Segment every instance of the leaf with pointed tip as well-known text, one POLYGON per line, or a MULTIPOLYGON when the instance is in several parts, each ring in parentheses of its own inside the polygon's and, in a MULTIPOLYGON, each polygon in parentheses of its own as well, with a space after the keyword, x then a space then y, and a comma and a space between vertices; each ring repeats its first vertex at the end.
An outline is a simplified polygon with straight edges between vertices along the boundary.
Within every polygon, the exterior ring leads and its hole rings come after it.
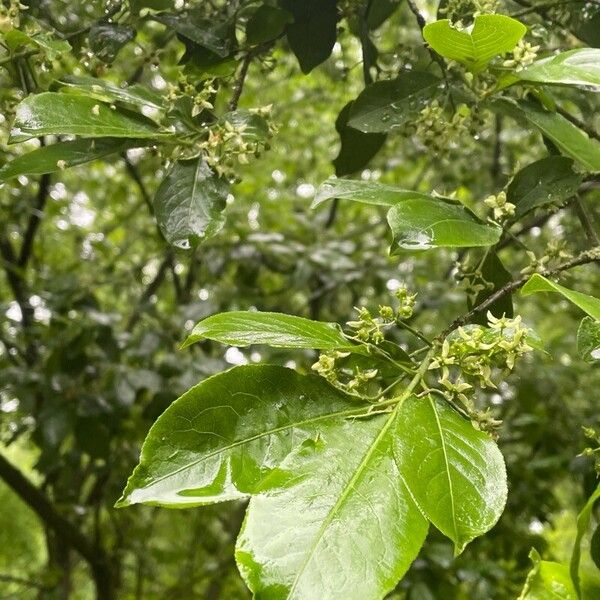
POLYGON ((410 199, 398 203, 389 210, 387 219, 394 236, 391 252, 395 255, 400 249, 421 250, 437 247, 465 247, 488 246, 498 243, 501 233, 501 228, 483 223, 470 211, 460 203, 451 202, 440 198, 410 199))
POLYGON ((415 558, 425 539, 428 526, 399 475, 392 449, 396 411, 361 419, 332 419, 321 423, 314 436, 280 465, 280 470, 289 473, 288 483, 257 495, 251 499, 236 546, 236 560, 241 574, 256 597, 274 600, 379 600, 394 588, 415 558))
POLYGON ((134 140, 118 138, 98 138, 94 139, 85 139, 61 142, 39 148, 15 158, 0 169, 0 182, 24 174, 41 174, 55 172, 102 158, 112 154, 119 153, 131 148, 145 146, 148 140, 134 140))
POLYGON ((328 200, 336 198, 369 204, 390 207, 402 201, 409 199, 433 199, 429 195, 375 182, 332 178, 324 182, 318 189, 312 204, 313 209, 328 200))
POLYGON ((436 95, 440 82, 438 78, 426 72, 403 72, 394 80, 376 82, 366 87, 353 103, 349 113, 348 126, 359 130, 364 133, 386 133, 390 130, 414 119, 419 113, 432 99, 436 95))
POLYGON ((91 26, 89 34, 89 40, 90 48, 99 59, 106 63, 112 63, 121 49, 136 37, 136 31, 131 27, 115 23, 103 22, 105 23, 97 23, 91 26))
POLYGON ((586 362, 592 362, 600 360, 600 321, 595 320, 586 315, 582 320, 578 329, 577 338, 577 347, 579 356, 586 362))
POLYGON ((535 62, 523 70, 514 72, 513 76, 521 81, 532 83, 550 84, 572 86, 594 91, 600 91, 600 49, 592 48, 580 48, 560 53, 535 62))
POLYGON ((125 506, 140 503, 176 507, 195 506, 246 497, 257 490, 269 475, 272 483, 279 482, 279 465, 291 452, 314 439, 333 419, 343 424, 345 418, 366 412, 369 408, 333 388, 322 378, 312 375, 305 376, 285 367, 246 364, 209 378, 192 388, 172 404, 159 418, 151 428, 142 447, 140 462, 131 476, 117 506, 125 506))
POLYGON ((165 99, 159 94, 141 85, 137 84, 126 86, 119 86, 105 80, 93 77, 69 75, 58 81, 66 90, 75 92, 95 98, 103 102, 112 103, 121 103, 137 110, 141 110, 146 107, 162 112, 166 111, 165 99))
POLYGON ((512 50, 527 31, 527 27, 518 21, 507 16, 494 14, 486 14, 475 17, 472 29, 460 29, 446 18, 426 25, 423 29, 423 36, 432 49, 442 56, 461 63, 474 72, 483 70, 491 60, 496 56, 504 54, 512 50))
POLYGON ((177 161, 160 185, 153 200, 154 209, 158 224, 165 238, 170 244, 185 249, 213 236, 221 230, 225 222, 224 211, 229 190, 228 182, 215 174, 207 163, 201 157, 196 159, 177 161))
POLYGON ((553 282, 538 273, 533 274, 521 290, 521 294, 524 296, 539 292, 557 292, 596 320, 600 322, 600 299, 574 290, 571 290, 563 286, 553 282))
POLYGON ((556 203, 565 201, 576 193, 583 179, 582 175, 574 172, 572 168, 574 160, 561 156, 548 156, 525 167, 517 173, 509 185, 507 191, 507 200, 516 206, 515 219, 518 219, 534 209, 552 203, 556 203))
POLYGON ((541 560, 539 553, 534 549, 532 549, 529 556, 533 563, 533 567, 527 577, 524 588, 518 600, 577 600, 577 595, 569 575, 568 566, 555 562, 541 560))
POLYGON ((537 129, 553 143, 561 153, 572 158, 588 171, 593 172, 600 172, 600 141, 591 138, 584 132, 558 113, 547 111, 532 102, 522 100, 518 101, 506 98, 501 98, 490 103, 490 108, 518 120, 524 120, 537 129))
POLYGON ((293 22, 288 24, 285 29, 288 42, 299 63, 302 72, 306 74, 323 62, 329 57, 334 46, 336 38, 337 17, 336 0, 304 0, 300 3, 296 0, 281 0, 280 5, 287 11, 293 15, 293 22))
POLYGON ((288 348, 301 348, 325 350, 364 351, 364 346, 355 344, 346 338, 338 324, 316 321, 283 313, 250 311, 234 311, 216 314, 205 318, 196 325, 184 343, 183 348, 203 339, 208 339, 235 346, 246 346, 252 344, 264 344, 275 347, 288 348))
POLYGON ((153 122, 141 115, 122 109, 113 109, 108 105, 89 97, 51 92, 45 92, 40 94, 30 95, 17 106, 15 121, 12 128, 9 143, 20 142, 37 136, 50 135, 75 135, 81 137, 157 138, 162 137, 158 128, 153 122))
POLYGON ((488 434, 475 429, 471 423, 462 417, 443 400, 428 396, 424 398, 411 397, 407 399, 399 412, 394 440, 394 453, 401 478, 424 515, 455 544, 455 554, 459 554, 470 541, 485 533, 493 527, 503 512, 507 496, 506 471, 503 458, 496 444, 488 434))

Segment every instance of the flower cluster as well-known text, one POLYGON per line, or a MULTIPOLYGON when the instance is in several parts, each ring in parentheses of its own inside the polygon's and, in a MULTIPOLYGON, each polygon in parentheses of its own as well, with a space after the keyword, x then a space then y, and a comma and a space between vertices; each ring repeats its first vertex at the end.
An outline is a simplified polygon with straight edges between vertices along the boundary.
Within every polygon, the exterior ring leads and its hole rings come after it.
POLYGON ((503 63, 503 67, 511 68, 516 71, 520 71, 533 63, 537 56, 537 53, 540 47, 532 44, 521 39, 514 49, 510 58, 506 59, 503 63))
POLYGON ((464 20, 471 20, 476 16, 480 14, 487 14, 496 12, 499 4, 499 0, 449 0, 444 8, 440 8, 439 12, 444 15, 454 23, 459 24, 464 20))
POLYGON ((546 248, 546 252, 542 256, 538 257, 533 251, 526 251, 526 255, 529 261, 528 265, 521 269, 522 275, 529 275, 538 272, 542 272, 559 264, 564 260, 571 258, 572 254, 566 250, 566 245, 564 241, 560 240, 554 240, 549 242, 546 248))
POLYGON ((489 196, 483 201, 487 206, 493 209, 493 219, 498 222, 502 222, 513 216, 514 216, 516 207, 515 205, 507 201, 507 197, 506 192, 503 191, 498 194, 489 196))
POLYGON ((584 436, 593 443, 593 447, 586 447, 581 454, 587 457, 593 458, 594 462, 594 466, 597 473, 600 474, 600 434, 594 429, 590 427, 583 427, 584 436))
POLYGON ((10 0, 9 6, 0 5, 0 32, 4 33, 9 31, 13 28, 18 28, 20 25, 20 12, 27 9, 28 7, 17 0, 10 0))
POLYGON ((376 394, 381 390, 375 381, 378 375, 378 369, 362 369, 356 365, 350 366, 344 366, 344 360, 349 357, 351 353, 336 351, 322 353, 319 357, 318 361, 311 366, 313 370, 328 381, 332 385, 348 394, 364 398, 370 395, 376 394))
POLYGON ((505 317, 497 318, 488 312, 488 328, 476 325, 457 328, 457 332, 445 339, 439 352, 430 363, 429 370, 438 371, 438 382, 441 392, 448 401, 454 403, 470 417, 478 422, 483 427, 494 427, 488 414, 476 410, 474 403, 475 386, 482 388, 495 388, 496 385, 492 379, 493 369, 503 369, 512 370, 518 358, 533 349, 527 342, 528 329, 523 326, 519 316, 513 319, 505 317))

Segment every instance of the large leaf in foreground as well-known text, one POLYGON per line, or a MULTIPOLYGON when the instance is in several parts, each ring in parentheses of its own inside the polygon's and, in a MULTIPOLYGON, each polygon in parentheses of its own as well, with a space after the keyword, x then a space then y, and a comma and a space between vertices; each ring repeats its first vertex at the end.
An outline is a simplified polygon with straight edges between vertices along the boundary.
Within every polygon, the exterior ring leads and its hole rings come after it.
POLYGON ((438 78, 426 72, 405 72, 393 80, 375 82, 365 88, 352 104, 349 115, 348 125, 365 133, 387 133, 390 129, 400 126, 410 120, 415 118, 423 107, 430 102, 435 95, 440 82, 438 78))
POLYGON ((497 243, 500 237, 501 231, 499 227, 485 224, 475 217, 467 208, 460 204, 443 200, 438 198, 428 199, 411 199, 400 202, 393 206, 388 213, 388 222, 394 236, 392 250, 393 254, 400 249, 421 250, 436 247, 464 247, 487 246, 497 243))
POLYGON ((119 153, 130 148, 146 145, 146 141, 115 138, 100 138, 98 139, 85 139, 60 142, 47 146, 41 147, 15 158, 0 169, 0 181, 9 179, 24 174, 38 174, 51 173, 99 159, 112 154, 119 153))
POLYGON ((447 19, 436 21, 425 26, 423 30, 423 37, 432 48, 443 57, 462 63, 468 68, 474 71, 482 70, 490 61, 493 57, 511 51, 526 32, 526 26, 516 20, 504 15, 488 14, 475 17, 473 27, 460 29, 447 19))
POLYGON ((580 48, 557 54, 535 62, 527 68, 514 73, 514 77, 526 82, 574 86, 594 91, 600 91, 600 49, 594 48, 580 48))
POLYGON ((244 497, 253 492, 264 478, 278 468, 281 461, 294 449, 315 438, 325 422, 365 412, 366 408, 333 388, 323 379, 316 376, 303 376, 290 369, 274 366, 251 365, 237 367, 207 379, 188 391, 164 412, 150 430, 142 448, 140 462, 128 482, 118 506, 143 503, 171 506, 192 506, 244 497))
POLYGON ((48 92, 29 96, 18 105, 16 111, 16 118, 12 128, 9 142, 13 143, 44 135, 73 135, 84 137, 159 138, 159 129, 153 122, 141 115, 121 109, 114 110, 108 105, 86 96, 48 92))
POLYGON ((518 120, 524 120, 533 126, 554 143, 561 153, 572 158, 590 172, 600 172, 600 141, 591 138, 583 131, 577 127, 560 114, 547 111, 529 101, 519 101, 503 98, 495 101, 489 105, 492 109, 508 115, 518 120))
POLYGON ((209 316, 198 323, 184 343, 185 347, 203 339, 209 339, 236 346, 246 346, 252 344, 264 344, 275 347, 316 349, 323 350, 361 350, 365 347, 353 343, 346 338, 338 324, 316 321, 282 313, 250 311, 232 311, 209 316))
POLYGON ((581 591, 581 578, 580 574, 581 552, 581 545, 583 537, 588 531, 594 506, 600 497, 600 485, 598 485, 595 490, 588 499, 586 503, 578 515, 577 520, 577 532, 571 558, 569 571, 575 589, 579 597, 581 591))
POLYGON ((404 404, 397 420, 394 450, 401 478, 410 491, 412 496, 424 514, 440 531, 453 540, 457 555, 473 539, 487 532, 497 522, 504 508, 507 495, 506 472, 503 458, 496 444, 489 435, 474 428, 471 423, 462 417, 444 401, 429 396, 425 398, 410 398, 404 404))
POLYGON ((328 200, 335 198, 354 201, 368 204, 391 207, 401 201, 413 198, 431 199, 431 196, 417 192, 376 182, 344 179, 331 178, 324 182, 318 189, 312 205, 313 208, 328 200))
POLYGON ((600 299, 565 287, 549 280, 536 272, 527 282, 521 290, 521 294, 525 296, 539 292, 556 292, 560 294, 596 320, 600 322, 600 299))
POLYGON ((507 189, 507 200, 516 205, 515 219, 520 218, 535 208, 551 203, 562 202, 574 195, 577 191, 584 177, 573 171, 573 159, 561 156, 549 156, 526 166, 516 174, 507 189))
POLYGON ((282 470, 290 473, 289 484, 252 497, 237 544, 236 558, 240 572, 257 598, 273 600, 379 600, 397 584, 416 556, 426 536, 427 524, 399 476, 392 449, 396 412, 358 420, 331 420, 322 422, 315 435, 281 465, 282 470))
POLYGON ((195 245, 202 240, 210 238, 220 231, 225 222, 224 211, 229 190, 229 185, 226 180, 216 175, 202 158, 176 162, 159 187, 153 201, 155 213, 161 231, 170 244, 185 249, 195 245))

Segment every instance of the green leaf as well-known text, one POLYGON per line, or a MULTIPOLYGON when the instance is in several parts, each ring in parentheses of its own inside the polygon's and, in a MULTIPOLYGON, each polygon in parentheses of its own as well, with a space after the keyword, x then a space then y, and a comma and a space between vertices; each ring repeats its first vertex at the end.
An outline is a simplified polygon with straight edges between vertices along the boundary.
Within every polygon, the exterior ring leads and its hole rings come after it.
POLYGON ((431 196, 417 192, 375 182, 332 178, 324 182, 318 189, 312 204, 313 209, 328 200, 335 198, 359 202, 367 204, 390 207, 402 201, 410 199, 432 199, 431 196))
POLYGON ((139 13, 142 9, 149 8, 153 10, 167 10, 173 8, 173 0, 128 0, 132 11, 139 13))
POLYGON ((590 541, 590 554, 593 561, 596 567, 600 570, 600 525, 595 528, 590 541))
POLYGON ((235 346, 247 346, 253 344, 264 344, 275 347, 288 348, 301 348, 325 350, 354 350, 361 351, 365 347, 355 344, 346 338, 338 324, 310 320, 305 318, 274 312, 244 311, 231 311, 210 316, 197 323, 182 347, 188 346, 203 339, 208 339, 235 346))
POLYGON ((600 360, 600 322, 590 317, 586 316, 582 320, 578 329, 577 338, 577 347, 579 356, 586 362, 592 362, 600 360))
POLYGON ((287 25, 286 30, 287 39, 294 54, 297 58, 303 73, 308 73, 314 68, 326 60, 330 55, 336 40, 337 15, 336 0, 304 0, 300 3, 296 0, 281 0, 281 6, 293 15, 293 23, 287 25))
POLYGON ((422 108, 429 103, 439 90, 440 80, 428 72, 403 72, 394 80, 376 82, 366 87, 356 99, 352 105, 347 125, 365 133, 386 133, 390 130, 416 118, 422 108))
POLYGON ((459 29, 447 19, 436 21, 425 26, 423 30, 423 36, 432 49, 444 57, 461 63, 471 70, 477 72, 485 68, 492 58, 498 55, 504 54, 512 50, 524 35, 527 29, 525 25, 507 16, 492 14, 475 16, 473 25, 469 28, 459 29))
POLYGON ((221 58, 225 58, 230 54, 232 47, 232 29, 229 21, 221 22, 205 19, 203 10, 190 10, 173 13, 161 13, 154 15, 153 19, 165 25, 180 35, 221 58))
POLYGON ((551 281, 536 272, 521 289, 521 294, 524 296, 539 292, 558 292, 565 298, 577 306, 596 320, 600 322, 600 300, 592 296, 569 289, 551 281))
POLYGON ((113 110, 107 105, 96 101, 95 99, 77 95, 47 92, 29 96, 17 106, 15 121, 11 130, 10 143, 20 142, 37 136, 50 135, 73 135, 84 137, 154 138, 161 136, 159 130, 153 122, 141 115, 123 110, 113 110))
POLYGON ((397 253, 400 249, 421 250, 437 247, 465 247, 488 246, 498 243, 501 233, 501 229, 495 226, 484 224, 465 207, 460 204, 447 201, 439 198, 429 199, 410 199, 399 202, 389 210, 387 218, 394 237, 392 245, 392 253, 397 253))
POLYGON ((509 185, 507 191, 507 200, 516 205, 515 220, 520 218, 535 208, 552 203, 557 203, 565 201, 576 193, 583 179, 582 175, 574 172, 572 168, 573 160, 569 158, 560 156, 549 156, 528 165, 517 173, 509 185))
POLYGON ((276 39, 283 33, 285 26, 293 20, 291 13, 280 8, 264 4, 259 6, 249 19, 246 25, 246 42, 250 45, 258 45, 276 39))
POLYGON ((241 574, 256 597, 272 600, 310 599, 329 600, 379 600, 395 587, 418 553, 427 533, 427 524, 399 476, 392 449, 396 416, 394 412, 362 419, 333 419, 322 421, 312 437, 280 464, 280 470, 290 475, 287 483, 255 496, 251 499, 236 547, 236 560, 241 574))
POLYGON ((422 512, 437 528, 454 542, 456 555, 460 554, 467 544, 493 527, 503 512, 507 496, 506 471, 503 458, 496 444, 487 433, 475 429, 471 423, 462 417, 443 400, 428 396, 424 398, 413 397, 406 400, 399 413, 394 441, 394 451, 400 476, 422 512))
POLYGON ((36 46, 51 60, 63 54, 70 52, 71 47, 68 41, 55 38, 51 35, 46 33, 38 33, 31 36, 17 29, 12 29, 4 34, 4 43, 13 51, 23 46, 32 45, 36 46))
POLYGON ((534 83, 551 84, 577 87, 592 91, 600 91, 600 49, 588 48, 580 48, 557 54, 535 62, 527 68, 514 73, 514 77, 522 81, 534 83))
POLYGON ((581 544, 583 537, 587 532, 589 528, 594 506, 600 497, 600 484, 589 498, 577 517, 577 533, 572 552, 569 570, 572 582, 578 597, 581 597, 580 565, 581 557, 581 544))
POLYGON ((567 566, 555 562, 543 561, 536 550, 532 549, 529 556, 534 565, 527 577, 524 588, 518 600, 577 600, 577 595, 570 578, 567 566))
POLYGON ((365 168, 369 162, 377 153, 381 148, 384 143, 386 138, 386 134, 374 134, 364 133, 348 126, 348 119, 353 102, 352 101, 345 105, 336 120, 335 126, 340 138, 340 149, 337 157, 332 161, 335 168, 336 176, 340 177, 346 175, 352 174, 365 168))
POLYGON ((367 408, 333 388, 322 378, 313 375, 305 376, 282 366, 248 365, 234 368, 209 378, 191 389, 169 406, 150 429, 142 448, 140 462, 130 478, 117 507, 140 503, 179 507, 199 505, 246 497, 257 490, 269 475, 273 483, 285 476, 278 466, 288 455, 313 439, 331 419, 343 424, 345 418, 365 412, 367 408))
POLYGON ((96 23, 90 28, 89 37, 90 48, 100 60, 106 63, 112 63, 121 49, 136 37, 136 31, 130 27, 113 23, 96 23))
POLYGON ((146 108, 154 109, 161 112, 166 111, 165 99, 159 94, 141 85, 136 84, 122 87, 114 84, 106 80, 87 76, 66 76, 58 82, 64 89, 92 97, 103 102, 112 103, 120 103, 140 111, 146 108))
MULTIPOLYGON (((472 302, 469 298, 468 305, 469 309, 480 304, 497 291, 512 281, 512 275, 506 268, 499 258, 496 252, 489 251, 478 269, 481 273, 481 278, 477 280, 477 283, 481 283, 486 287, 479 292, 472 302)), ((498 318, 504 316, 512 318, 514 313, 512 298, 512 294, 506 294, 491 305, 487 310, 493 315, 498 318)), ((485 325, 488 323, 487 314, 477 313, 471 322, 485 325)))
POLYGON ((572 158, 588 171, 593 172, 600 172, 600 141, 591 138, 584 132, 558 113, 550 112, 529 101, 517 101, 506 98, 502 98, 491 103, 490 108, 519 120, 524 120, 533 126, 554 143, 561 153, 572 158))
POLYGON ((367 25, 369 30, 373 30, 377 29, 397 10, 401 3, 401 0, 371 0, 368 5, 368 11, 366 19, 367 25))
POLYGON ((172 245, 186 249, 196 245, 200 241, 210 238, 220 231, 225 222, 224 211, 229 190, 228 182, 215 174, 202 157, 189 160, 177 161, 159 186, 153 201, 154 209, 158 224, 166 240, 172 245))
POLYGON ((99 159, 109 155, 122 152, 130 148, 144 146, 148 142, 144 140, 134 140, 114 138, 99 138, 88 140, 76 140, 56 143, 52 145, 42 147, 15 158, 0 169, 0 181, 4 181, 23 174, 38 174, 51 173, 99 159))

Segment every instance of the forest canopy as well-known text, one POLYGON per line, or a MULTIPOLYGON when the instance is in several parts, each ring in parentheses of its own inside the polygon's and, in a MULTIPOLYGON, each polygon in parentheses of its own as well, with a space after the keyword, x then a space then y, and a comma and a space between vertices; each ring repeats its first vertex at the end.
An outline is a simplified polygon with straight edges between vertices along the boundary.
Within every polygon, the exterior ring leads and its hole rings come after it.
POLYGON ((141 599, 381 600, 600 599, 600 420, 596 406, 600 381, 600 4, 595 0, 116 0, 83 3, 70 0, 1 0, 0 16, 0 598, 42 600, 141 599))

